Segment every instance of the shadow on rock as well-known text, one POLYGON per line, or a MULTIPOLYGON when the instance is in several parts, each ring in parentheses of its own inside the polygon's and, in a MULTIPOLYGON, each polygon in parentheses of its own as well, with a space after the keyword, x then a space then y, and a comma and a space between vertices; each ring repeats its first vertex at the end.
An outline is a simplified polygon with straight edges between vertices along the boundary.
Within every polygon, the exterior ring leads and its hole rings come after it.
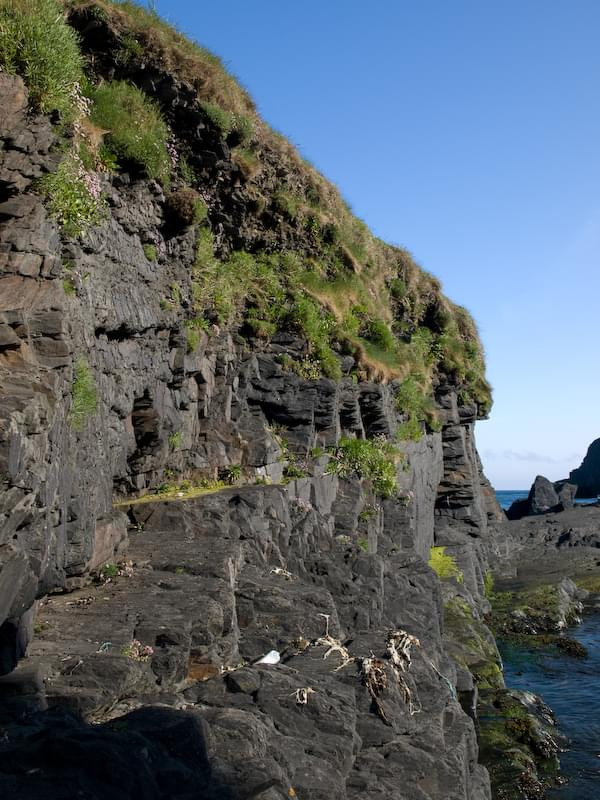
POLYGON ((139 709, 102 725, 88 725, 69 713, 53 711, 39 713, 28 719, 26 724, 12 724, 0 730, 0 796, 27 800, 71 800, 76 797, 91 800, 129 800, 133 798, 150 800, 231 800, 239 796, 235 790, 220 783, 212 771, 208 756, 206 723, 196 714, 164 708, 148 707, 139 709))

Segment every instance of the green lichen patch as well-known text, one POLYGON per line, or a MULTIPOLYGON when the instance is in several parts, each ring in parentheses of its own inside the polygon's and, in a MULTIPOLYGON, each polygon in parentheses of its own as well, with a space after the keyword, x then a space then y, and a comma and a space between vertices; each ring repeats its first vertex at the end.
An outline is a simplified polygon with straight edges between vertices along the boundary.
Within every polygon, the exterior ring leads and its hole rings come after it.
POLYGON ((505 689, 483 690, 480 694, 477 728, 480 752, 480 761, 489 769, 493 796, 499 800, 531 800, 544 797, 546 788, 555 782, 559 767, 556 733, 550 721, 548 709, 533 696, 505 689))
POLYGON ((444 640, 446 649, 456 663, 471 672, 476 683, 481 688, 500 688, 504 686, 499 654, 493 638, 483 620, 478 619, 475 612, 464 598, 457 595, 446 599, 444 606, 444 640))
POLYGON ((575 606, 569 607, 561 597, 559 587, 554 584, 543 584, 535 586, 529 586, 520 590, 491 592, 490 598, 492 609, 487 621, 496 634, 503 637, 512 637, 516 635, 538 635, 546 633, 555 633, 567 624, 576 620, 577 614, 575 606))
POLYGON ((589 575, 582 577, 574 578, 574 581, 578 587, 578 588, 583 589, 593 594, 600 594, 600 574, 595 574, 593 575, 589 575))
POLYGON ((463 583, 464 579, 464 575, 457 565, 456 560, 453 556, 446 553, 446 547, 442 546, 435 546, 430 549, 430 556, 427 564, 435 571, 439 578, 444 579, 454 578, 459 583, 463 583))

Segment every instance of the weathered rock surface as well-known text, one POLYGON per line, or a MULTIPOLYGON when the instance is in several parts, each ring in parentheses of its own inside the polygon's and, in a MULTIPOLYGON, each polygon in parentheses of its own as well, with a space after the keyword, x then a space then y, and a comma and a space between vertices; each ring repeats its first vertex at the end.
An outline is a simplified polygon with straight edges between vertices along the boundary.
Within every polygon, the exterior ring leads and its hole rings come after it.
MULTIPOLYGON (((443 651, 440 623, 441 598, 435 576, 413 550, 398 548, 397 531, 404 526, 375 525, 369 535, 369 554, 336 533, 336 497, 340 496, 337 477, 295 481, 287 487, 234 489, 190 501, 142 504, 130 507, 138 531, 131 534, 132 574, 45 601, 38 614, 40 632, 11 681, 36 673, 44 682, 43 698, 55 715, 64 708, 93 719, 119 718, 94 732, 96 745, 106 748, 109 762, 145 718, 151 722, 144 733, 154 747, 165 745, 160 726, 191 725, 199 749, 204 737, 209 758, 192 769, 194 782, 217 782, 223 797, 282 796, 292 787, 299 797, 489 798, 485 771, 477 766, 474 728, 449 689, 456 681, 454 666, 443 651), (418 637, 405 670, 394 671, 389 650, 390 633, 399 629, 418 637), (365 685, 365 658, 379 658, 385 677, 381 689, 373 696, 365 685), (138 661, 121 654, 134 639, 155 649, 149 661, 138 661), (188 710, 186 715, 155 708, 149 718, 126 712, 150 704, 188 710), (252 666, 256 659, 273 648, 281 652, 281 662, 273 666, 252 666)), ((16 717, 2 721, 11 745, 0 746, 0 771, 9 786, 21 786, 11 755, 33 759, 42 776, 61 783, 72 770, 72 763, 35 761, 32 742, 16 717)), ((31 711, 37 743, 52 735, 52 717, 31 711)), ((62 737, 81 737, 83 751, 91 733, 61 720, 62 737)), ((409 522, 409 514, 392 501, 385 501, 384 515, 409 522)), ((351 481, 344 494, 358 496, 358 508, 366 499, 361 485, 351 481)), ((175 766, 180 773, 191 767, 183 756, 175 766)), ((169 797, 170 784, 150 796, 169 797)))

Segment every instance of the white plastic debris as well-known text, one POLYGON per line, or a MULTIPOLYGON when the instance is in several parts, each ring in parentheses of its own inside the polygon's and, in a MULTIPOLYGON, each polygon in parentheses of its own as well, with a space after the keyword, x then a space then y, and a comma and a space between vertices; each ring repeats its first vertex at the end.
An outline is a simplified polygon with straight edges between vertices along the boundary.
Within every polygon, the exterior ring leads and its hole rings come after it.
POLYGON ((279 663, 281 657, 279 652, 275 650, 271 650, 265 655, 253 663, 258 664, 268 664, 273 665, 279 663))

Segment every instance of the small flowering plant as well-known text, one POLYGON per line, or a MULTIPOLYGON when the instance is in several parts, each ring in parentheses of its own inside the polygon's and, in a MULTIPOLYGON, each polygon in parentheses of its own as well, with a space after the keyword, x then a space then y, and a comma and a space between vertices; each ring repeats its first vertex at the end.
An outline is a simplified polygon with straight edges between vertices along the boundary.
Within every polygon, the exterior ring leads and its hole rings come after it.
POLYGON ((145 662, 154 654, 154 649, 148 645, 143 645, 138 639, 134 639, 122 648, 121 653, 124 656, 136 661, 145 662))
POLYGON ((63 159, 54 173, 44 176, 38 183, 38 189, 47 199, 50 213, 58 222, 67 235, 76 236, 82 234, 89 225, 99 223, 103 217, 103 205, 101 201, 101 192, 100 183, 97 175, 87 172, 78 154, 72 151, 63 159))
POLYGON ((89 151, 91 143, 86 125, 92 106, 91 100, 84 96, 81 86, 77 82, 72 89, 72 102, 78 114, 73 124, 73 146, 61 161, 56 171, 41 178, 37 184, 39 192, 46 197, 51 216, 55 218, 65 233, 71 236, 80 236, 91 225, 100 223, 105 214, 105 206, 102 196, 101 182, 98 174, 85 166, 81 157, 84 149, 89 151))
POLYGON ((125 577, 130 578, 134 573, 133 561, 128 561, 118 564, 108 562, 101 567, 98 573, 98 581, 105 584, 111 582, 118 577, 125 577))

